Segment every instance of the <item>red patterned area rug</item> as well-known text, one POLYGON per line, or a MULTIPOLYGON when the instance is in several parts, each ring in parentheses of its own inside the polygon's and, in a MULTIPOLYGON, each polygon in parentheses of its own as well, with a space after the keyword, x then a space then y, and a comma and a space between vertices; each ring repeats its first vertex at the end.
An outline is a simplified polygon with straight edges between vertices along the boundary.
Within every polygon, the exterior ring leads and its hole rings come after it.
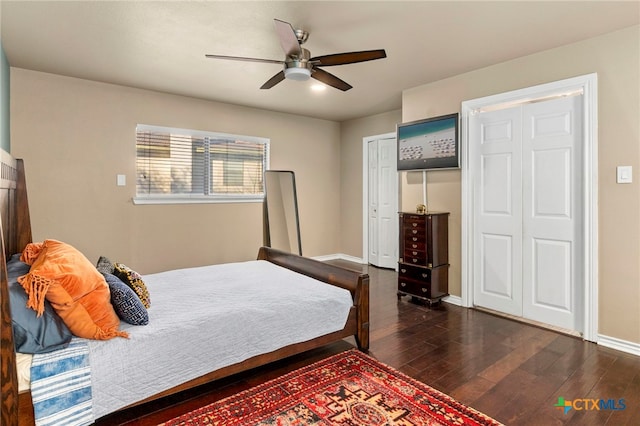
POLYGON ((356 350, 349 350, 289 373, 283 376, 173 419, 163 424, 167 426, 194 425, 342 425, 356 426, 387 425, 501 425, 497 421, 456 401, 450 397, 356 350))

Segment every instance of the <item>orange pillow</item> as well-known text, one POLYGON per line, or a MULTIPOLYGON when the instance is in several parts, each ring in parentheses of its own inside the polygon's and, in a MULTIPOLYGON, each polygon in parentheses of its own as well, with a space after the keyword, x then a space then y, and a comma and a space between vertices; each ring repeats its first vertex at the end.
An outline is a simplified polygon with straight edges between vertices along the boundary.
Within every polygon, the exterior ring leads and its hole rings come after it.
POLYGON ((119 336, 128 338, 128 333, 118 330, 120 322, 110 302, 110 294, 108 286, 104 278, 83 254, 70 245, 54 240, 45 240, 45 242, 28 244, 21 257, 22 261, 31 265, 30 273, 17 279, 30 297, 26 306, 37 311, 38 316, 43 314, 45 297, 74 335, 85 338, 103 340, 119 336))

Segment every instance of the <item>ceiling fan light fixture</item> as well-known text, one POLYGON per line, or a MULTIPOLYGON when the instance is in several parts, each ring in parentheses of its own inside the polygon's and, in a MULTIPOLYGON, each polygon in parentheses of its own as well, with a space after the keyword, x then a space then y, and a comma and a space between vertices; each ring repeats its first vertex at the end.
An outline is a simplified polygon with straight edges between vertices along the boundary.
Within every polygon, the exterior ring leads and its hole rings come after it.
POLYGON ((304 81, 308 80, 311 76, 311 70, 306 68, 295 68, 287 68, 284 70, 285 78, 298 81, 304 81))

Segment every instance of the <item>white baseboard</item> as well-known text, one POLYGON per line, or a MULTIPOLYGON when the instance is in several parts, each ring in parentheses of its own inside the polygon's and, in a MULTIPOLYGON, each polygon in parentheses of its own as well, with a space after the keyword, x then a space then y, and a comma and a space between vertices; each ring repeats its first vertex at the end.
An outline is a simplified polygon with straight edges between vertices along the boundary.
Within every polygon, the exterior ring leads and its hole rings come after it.
POLYGON ((640 356, 640 343, 631 342, 624 340, 612 337, 599 334, 597 344, 613 349, 628 353, 633 355, 640 356))
POLYGON ((462 306, 462 301, 461 297, 453 295, 450 295, 443 298, 442 297, 442 301, 458 306, 462 306))
POLYGON ((342 260, 349 261, 360 264, 363 264, 364 262, 362 258, 360 258, 341 253, 332 254, 312 257, 313 259, 321 261, 338 260, 342 260))

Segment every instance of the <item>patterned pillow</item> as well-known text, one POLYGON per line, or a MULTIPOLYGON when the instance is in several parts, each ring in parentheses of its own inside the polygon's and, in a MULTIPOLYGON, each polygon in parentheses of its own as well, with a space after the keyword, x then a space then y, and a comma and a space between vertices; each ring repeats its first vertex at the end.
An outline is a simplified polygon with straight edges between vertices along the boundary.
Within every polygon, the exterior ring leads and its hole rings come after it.
POLYGON ((147 311, 139 298, 131 288, 114 275, 105 272, 104 276, 110 290, 111 296, 111 302, 118 317, 129 324, 136 325, 147 325, 149 320, 147 311))
POLYGON ((114 263, 114 270, 113 274, 130 287, 137 295, 144 306, 147 310, 150 306, 150 296, 146 285, 139 274, 122 263, 114 263))

